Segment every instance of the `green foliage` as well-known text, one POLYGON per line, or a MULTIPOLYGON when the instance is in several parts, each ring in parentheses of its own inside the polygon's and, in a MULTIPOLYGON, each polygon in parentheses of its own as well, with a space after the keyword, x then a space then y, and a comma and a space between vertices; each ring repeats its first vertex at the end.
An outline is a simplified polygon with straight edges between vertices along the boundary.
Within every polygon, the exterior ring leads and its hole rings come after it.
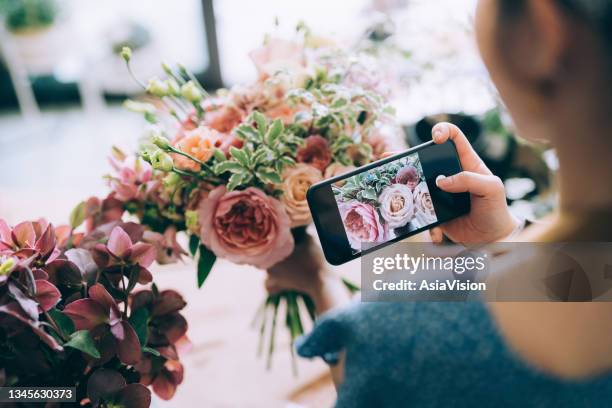
POLYGON ((245 142, 241 149, 234 147, 230 148, 230 158, 223 161, 217 161, 213 166, 213 172, 218 176, 229 176, 227 187, 229 191, 250 186, 254 186, 264 189, 271 185, 282 182, 281 175, 285 167, 295 165, 295 152, 303 140, 285 128, 281 120, 268 121, 264 115, 255 111, 242 125, 238 126, 236 133, 245 142), (255 126, 251 125, 254 121, 255 126))
POLYGON ((200 245, 200 255, 198 260, 197 271, 197 280, 198 288, 201 288, 209 274, 216 260, 216 255, 206 247, 204 245, 200 245))
POLYGON ((101 356, 88 330, 81 330, 71 334, 69 339, 64 345, 64 347, 74 348, 87 354, 94 358, 100 358, 101 356))

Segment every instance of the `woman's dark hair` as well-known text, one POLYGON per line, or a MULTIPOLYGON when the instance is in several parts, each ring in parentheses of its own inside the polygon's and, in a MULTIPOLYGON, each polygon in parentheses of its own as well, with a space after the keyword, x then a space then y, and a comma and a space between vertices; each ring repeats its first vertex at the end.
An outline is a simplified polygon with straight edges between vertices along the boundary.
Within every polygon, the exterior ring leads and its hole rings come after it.
MULTIPOLYGON (((603 40, 612 54, 612 0, 555 0, 568 14, 583 20, 597 32, 603 36, 603 40)), ((501 0, 501 12, 503 16, 510 17, 514 17, 519 16, 522 12, 525 4, 525 0, 501 0)))

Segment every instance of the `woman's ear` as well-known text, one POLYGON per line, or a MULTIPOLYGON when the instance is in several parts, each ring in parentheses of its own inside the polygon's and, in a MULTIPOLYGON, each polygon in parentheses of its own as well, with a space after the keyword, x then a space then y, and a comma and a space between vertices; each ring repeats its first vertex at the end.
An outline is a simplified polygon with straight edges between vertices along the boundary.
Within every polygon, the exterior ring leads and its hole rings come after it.
POLYGON ((567 18, 560 7, 558 1, 552 0, 526 0, 524 17, 527 21, 520 27, 525 30, 520 48, 523 50, 520 62, 524 75, 537 82, 548 82, 554 79, 562 61, 567 45, 567 34, 569 30, 567 18))

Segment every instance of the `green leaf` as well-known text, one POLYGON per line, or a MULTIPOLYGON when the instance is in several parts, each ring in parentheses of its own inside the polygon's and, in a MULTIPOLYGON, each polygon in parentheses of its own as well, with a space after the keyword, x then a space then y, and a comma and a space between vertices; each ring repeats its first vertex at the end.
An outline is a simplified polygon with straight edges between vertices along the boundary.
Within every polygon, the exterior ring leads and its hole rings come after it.
POLYGON ((200 241, 199 237, 197 235, 193 234, 191 234, 189 240, 189 250, 191 255, 195 257, 200 241))
POLYGON ((230 155, 234 158, 244 167, 248 167, 249 163, 248 157, 247 153, 243 150, 232 146, 230 149, 230 155))
POLYGON ((64 344, 64 347, 70 347, 78 350, 89 355, 94 358, 100 358, 101 356, 88 330, 80 330, 70 335, 70 340, 64 344))
POLYGON ((227 160, 225 153, 223 153, 223 151, 217 148, 215 148, 213 152, 214 158, 219 162, 223 162, 227 160))
POLYGON ((149 312, 144 306, 133 311, 132 312, 128 320, 134 329, 141 345, 142 348, 147 344, 148 334, 148 328, 149 312))
POLYGON ((256 175, 264 184, 268 183, 275 184, 279 184, 283 181, 281 177, 274 169, 270 168, 264 168, 256 171, 256 175))
POLYGON ((235 172, 243 170, 244 168, 242 164, 235 161, 225 161, 218 163, 214 166, 213 171, 218 175, 224 173, 228 171, 235 172))
POLYGON ((237 135, 242 139, 256 143, 261 143, 262 138, 258 131, 254 128, 252 126, 243 124, 238 127, 236 131, 237 135))
POLYGON ((237 173, 233 174, 230 178, 226 187, 228 191, 232 191, 247 181, 250 177, 250 173, 246 172, 237 173))
POLYGON ((204 282, 208 276, 216 260, 216 255, 206 247, 204 245, 200 245, 200 256, 198 262, 197 274, 197 278, 198 288, 201 288, 204 282))
POLYGON ((72 210, 69 217, 69 221, 71 228, 75 229, 83 223, 85 219, 85 205, 86 205, 85 201, 82 201, 72 210))
POLYGON ((257 129, 262 138, 266 134, 267 128, 267 121, 265 117, 261 112, 255 111, 253 114, 253 118, 255 121, 257 125, 257 129))
POLYGON ((276 140, 282 133, 284 129, 283 122, 279 119, 275 119, 272 123, 267 132, 265 138, 266 143, 270 145, 274 144, 276 140))
POLYGON ((369 187, 362 191, 362 197, 366 199, 375 200, 376 200, 377 196, 376 191, 373 187, 369 187))
POLYGON ((51 317, 55 322, 61 331, 63 336, 67 337, 71 335, 75 331, 75 327, 72 319, 62 312, 55 308, 48 310, 48 312, 51 317))

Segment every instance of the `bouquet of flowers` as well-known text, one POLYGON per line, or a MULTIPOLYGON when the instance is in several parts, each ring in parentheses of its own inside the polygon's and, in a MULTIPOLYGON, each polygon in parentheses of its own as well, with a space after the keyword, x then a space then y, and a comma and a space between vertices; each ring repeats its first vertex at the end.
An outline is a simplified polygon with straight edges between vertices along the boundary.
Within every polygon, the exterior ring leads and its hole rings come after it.
POLYGON ((12 228, 0 218, 0 386, 23 387, 32 386, 76 387, 76 403, 85 406, 149 407, 151 396, 148 385, 163 399, 170 399, 184 375, 176 348, 186 343, 187 322, 179 311, 186 305, 181 296, 173 291, 158 291, 154 284, 150 289, 133 291, 137 284, 151 283, 152 276, 148 268, 159 254, 142 225, 119 220, 123 212, 112 201, 92 198, 78 206, 72 213, 71 224, 56 227, 43 220, 19 223, 12 228), (84 232, 75 230, 84 223, 84 232))
MULTIPOLYGON (((149 125, 137 154, 129 156, 117 149, 113 152, 112 162, 115 172, 108 179, 113 191, 108 199, 117 200, 158 236, 158 246, 164 249, 162 263, 174 262, 185 253, 176 242, 176 232, 185 231, 189 234, 189 248, 192 255, 198 257, 197 285, 202 285, 218 257, 264 269, 271 267, 292 253, 294 244, 311 220, 305 194, 312 184, 369 162, 388 149, 388 142, 398 136, 399 128, 387 103, 388 89, 369 56, 351 54, 313 36, 302 28, 298 28, 298 40, 267 39, 264 45, 250 54, 259 74, 256 81, 209 95, 190 72, 181 66, 173 67, 162 64, 166 77, 141 83, 150 101, 126 101, 126 108, 143 114, 149 125)), ((314 316, 314 306, 311 300, 299 293, 283 293, 268 298, 263 304, 261 325, 262 339, 271 318, 270 356, 273 350, 276 315, 281 303, 286 303, 286 324, 293 340, 303 332, 299 302, 314 316)), ((126 47, 121 53, 130 71, 131 51, 126 47)))
POLYGON ((398 236, 421 228, 437 221, 437 217, 418 155, 414 154, 407 157, 396 160, 367 172, 356 175, 339 184, 332 186, 332 188, 349 242, 353 250, 361 251, 363 246, 385 242, 398 236))

